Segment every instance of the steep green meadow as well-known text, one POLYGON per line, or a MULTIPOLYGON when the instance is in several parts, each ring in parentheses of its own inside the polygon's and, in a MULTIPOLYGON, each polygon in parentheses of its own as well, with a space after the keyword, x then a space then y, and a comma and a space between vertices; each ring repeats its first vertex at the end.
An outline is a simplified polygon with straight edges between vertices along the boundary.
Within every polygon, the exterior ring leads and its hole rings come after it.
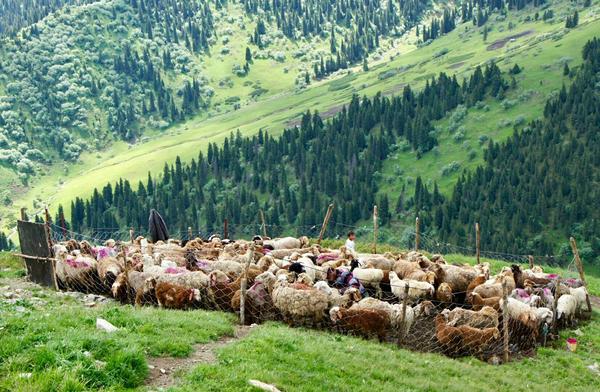
MULTIPOLYGON (((101 153, 83 154, 79 163, 68 166, 58 165, 49 167, 46 175, 25 191, 6 179, 1 182, 9 191, 15 203, 3 209, 3 226, 10 226, 19 206, 39 207, 48 202, 53 208, 60 203, 66 205, 76 196, 86 196, 96 187, 122 177, 134 183, 146 178, 148 171, 159 173, 166 162, 173 162, 178 154, 185 161, 193 158, 211 142, 219 143, 232 132, 239 129, 244 136, 262 129, 277 135, 286 126, 294 125, 303 111, 317 110, 325 114, 335 113, 355 94, 371 96, 380 91, 386 94, 399 93, 406 84, 419 88, 426 80, 440 72, 455 73, 459 79, 471 73, 475 66, 495 59, 505 72, 517 63, 525 70, 516 76, 517 88, 507 96, 509 107, 505 110, 500 102, 488 102, 480 109, 470 108, 460 122, 465 136, 457 142, 447 130, 449 118, 438 123, 439 147, 417 160, 413 152, 404 150, 401 146, 392 154, 380 176, 381 191, 390 193, 392 201, 402 182, 409 184, 419 175, 438 181, 443 191, 448 191, 461 170, 472 168, 481 163, 483 145, 479 141, 481 134, 498 141, 509 136, 515 123, 521 126, 542 113, 544 101, 566 81, 562 74, 564 60, 573 68, 580 60, 580 52, 584 43, 598 31, 600 25, 597 4, 580 12, 580 26, 571 30, 564 30, 563 16, 571 13, 571 6, 567 1, 552 5, 556 17, 549 22, 524 20, 527 16, 533 17, 534 10, 530 8, 511 13, 504 19, 493 16, 487 24, 490 30, 485 43, 480 30, 469 23, 458 25, 454 31, 421 48, 414 47, 414 36, 408 35, 383 48, 382 55, 373 56, 368 73, 356 66, 348 75, 336 75, 322 82, 313 82, 307 89, 297 92, 290 89, 290 75, 283 70, 288 64, 265 60, 256 61, 247 80, 269 91, 255 101, 244 101, 239 110, 230 110, 219 104, 208 113, 160 132, 151 132, 144 141, 132 146, 119 141, 101 153), (441 170, 446 165, 452 165, 445 171, 441 170)), ((216 81, 222 76, 219 70, 229 68, 229 60, 214 52, 204 66, 216 81)), ((232 89, 217 92, 215 102, 226 102, 228 98, 246 93, 250 87, 237 81, 232 89)), ((233 35, 233 42, 244 34, 239 32, 233 35)))

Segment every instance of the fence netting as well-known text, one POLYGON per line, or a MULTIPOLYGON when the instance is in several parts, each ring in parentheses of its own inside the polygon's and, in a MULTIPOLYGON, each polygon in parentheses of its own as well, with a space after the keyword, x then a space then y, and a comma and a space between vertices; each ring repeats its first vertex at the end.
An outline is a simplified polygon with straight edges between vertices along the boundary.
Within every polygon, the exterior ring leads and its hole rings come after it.
MULTIPOLYGON (((230 240, 215 236, 207 240, 193 230, 178 233, 181 239, 150 243, 140 231, 120 230, 99 230, 85 234, 77 233, 50 224, 55 262, 56 279, 59 289, 110 296, 121 303, 177 309, 206 309, 237 313, 244 324, 282 321, 289 325, 320 329, 388 342, 414 351, 442 353, 451 357, 472 356, 494 363, 529 355, 539 346, 556 337, 558 330, 588 317, 591 310, 586 289, 574 268, 567 269, 566 276, 547 273, 538 265, 531 267, 525 255, 491 254, 481 253, 482 257, 502 257, 513 264, 492 272, 489 264, 467 265, 446 260, 442 254, 470 253, 471 249, 442 244, 427 235, 420 235, 420 252, 357 253, 343 246, 328 249, 308 239, 318 237, 320 228, 306 227, 307 236, 272 239, 253 235, 265 229, 261 225, 248 227, 248 240, 230 240)), ((351 228, 333 223, 340 230, 340 237, 351 228)))

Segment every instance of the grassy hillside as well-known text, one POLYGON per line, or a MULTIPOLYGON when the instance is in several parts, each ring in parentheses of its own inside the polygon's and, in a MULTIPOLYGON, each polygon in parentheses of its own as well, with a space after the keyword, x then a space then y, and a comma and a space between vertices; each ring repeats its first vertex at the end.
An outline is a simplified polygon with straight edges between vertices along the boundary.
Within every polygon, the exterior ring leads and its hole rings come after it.
MULTIPOLYGON (((591 321, 579 326, 577 334, 572 330, 563 331, 559 340, 548 347, 539 349, 537 355, 499 366, 492 366, 471 358, 455 360, 436 354, 422 354, 400 349, 394 346, 331 333, 289 328, 279 323, 270 323, 252 329, 249 335, 217 350, 215 363, 187 363, 192 366, 189 372, 181 371, 175 373, 175 391, 227 391, 252 390, 247 383, 250 378, 273 384, 285 391, 357 390, 371 387, 378 390, 497 390, 502 391, 529 390, 588 391, 597 381, 597 375, 586 367, 600 361, 600 313, 596 310, 591 321), (575 335, 579 341, 577 353, 569 353, 564 348, 564 340, 575 335)), ((18 259, 0 253, 0 287, 3 292, 16 292, 17 287, 24 291, 16 302, 0 295, 0 390, 13 391, 39 390, 69 391, 138 389, 155 391, 155 387, 143 385, 149 371, 147 365, 158 357, 176 357, 183 361, 190 355, 198 343, 206 343, 234 333, 235 318, 228 314, 201 311, 187 312, 117 305, 112 303, 86 307, 81 299, 63 295, 29 284, 22 279, 23 269, 18 259), (103 317, 121 329, 110 335, 95 329, 96 317, 103 317)), ((589 274, 590 292, 600 295, 600 275, 589 274)), ((474 263, 474 259, 448 255, 447 260, 474 263)), ((494 272, 506 264, 492 260, 494 272)), ((570 277, 572 272, 555 270, 570 277)))
MULTIPOLYGON (((91 154, 84 153, 78 163, 68 167, 57 165, 49 167, 44 176, 25 191, 8 178, 1 180, 15 203, 3 209, 4 225, 9 225, 19 206, 66 203, 76 196, 84 196, 106 181, 124 177, 133 182, 146 177, 148 171, 157 172, 162 169, 165 161, 172 162, 178 154, 184 160, 191 159, 210 142, 218 142, 238 128, 243 135, 252 134, 262 128, 276 134, 285 127, 295 124, 301 113, 309 109, 328 114, 337 112, 354 94, 372 95, 379 91, 390 94, 400 91, 403 85, 422 86, 427 79, 439 72, 456 73, 459 78, 469 74, 474 66, 495 59, 505 71, 517 63, 525 70, 516 76, 518 89, 507 98, 506 109, 498 102, 488 102, 480 109, 470 109, 458 124, 465 136, 458 143, 447 130, 450 119, 439 122, 440 147, 418 160, 411 151, 402 151, 401 146, 389 161, 381 176, 382 190, 393 195, 398 192, 400 180, 409 183, 418 175, 439 181, 443 190, 448 190, 460 170, 473 167, 481 162, 482 146, 478 141, 481 135, 498 140, 510 135, 513 125, 539 116, 546 98, 563 84, 562 65, 565 60, 572 67, 577 65, 582 44, 598 30, 598 13, 595 6, 580 12, 580 27, 566 31, 561 17, 571 12, 570 3, 554 2, 555 18, 548 22, 525 22, 525 18, 532 17, 533 9, 527 8, 521 11, 510 13, 508 19, 488 21, 488 40, 483 42, 482 30, 469 24, 459 24, 456 30, 421 48, 414 47, 414 36, 408 35, 389 44, 390 49, 373 61, 367 73, 357 66, 346 75, 338 75, 324 81, 316 83, 301 91, 291 91, 282 65, 272 61, 256 67, 257 82, 269 92, 237 110, 217 115, 218 105, 212 112, 161 132, 156 132, 133 146, 119 141, 103 152, 91 154), (450 170, 441 170, 451 164, 450 170)), ((219 55, 214 53, 204 66, 215 81, 220 78, 219 55)), ((217 93, 225 101, 230 96, 239 96, 236 89, 250 88, 237 81, 234 87, 217 93)))

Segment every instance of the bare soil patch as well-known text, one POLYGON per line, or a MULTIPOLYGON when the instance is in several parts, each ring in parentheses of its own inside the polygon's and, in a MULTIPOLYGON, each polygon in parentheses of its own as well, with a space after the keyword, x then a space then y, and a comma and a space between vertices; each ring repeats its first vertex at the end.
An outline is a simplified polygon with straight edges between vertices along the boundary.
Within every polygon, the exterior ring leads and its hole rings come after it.
POLYGON ((465 63, 465 61, 460 61, 462 62, 459 62, 452 64, 447 67, 450 69, 456 69, 462 67, 465 63))
POLYGON ((534 30, 527 30, 520 33, 503 38, 495 41, 487 47, 487 50, 490 51, 499 49, 503 47, 511 40, 520 38, 531 34, 534 33, 534 30))
POLYGON ((165 357, 151 358, 148 360, 149 370, 149 375, 146 380, 145 385, 151 388, 166 388, 175 384, 174 373, 181 371, 185 371, 196 365, 203 364, 211 364, 217 362, 216 350, 243 338, 250 332, 252 326, 240 326, 236 327, 234 336, 225 336, 216 341, 203 344, 198 344, 193 347, 193 352, 189 357, 183 358, 165 357))

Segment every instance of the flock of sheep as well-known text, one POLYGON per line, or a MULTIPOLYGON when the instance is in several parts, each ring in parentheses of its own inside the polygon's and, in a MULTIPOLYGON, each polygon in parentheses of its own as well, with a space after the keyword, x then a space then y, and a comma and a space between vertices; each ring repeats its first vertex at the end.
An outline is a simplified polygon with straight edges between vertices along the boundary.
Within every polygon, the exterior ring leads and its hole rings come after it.
POLYGON ((56 279, 60 289, 99 293, 112 296, 122 302, 176 309, 202 308, 238 312, 243 301, 245 323, 251 324, 271 320, 281 320, 289 324, 325 328, 366 337, 376 337, 381 341, 393 341, 418 350, 443 352, 451 356, 474 355, 485 360, 496 361, 502 353, 506 327, 511 353, 519 352, 533 348, 552 334, 556 327, 571 325, 590 310, 587 291, 581 281, 544 273, 540 267, 522 270, 518 265, 506 267, 492 277, 488 263, 472 266, 447 263, 441 255, 426 256, 417 252, 402 254, 357 254, 344 247, 334 251, 310 244, 307 237, 271 239, 256 237, 253 241, 210 239, 206 241, 198 238, 183 243, 173 240, 151 244, 142 236, 130 242, 119 244, 109 239, 102 247, 72 240, 54 245, 56 279))

